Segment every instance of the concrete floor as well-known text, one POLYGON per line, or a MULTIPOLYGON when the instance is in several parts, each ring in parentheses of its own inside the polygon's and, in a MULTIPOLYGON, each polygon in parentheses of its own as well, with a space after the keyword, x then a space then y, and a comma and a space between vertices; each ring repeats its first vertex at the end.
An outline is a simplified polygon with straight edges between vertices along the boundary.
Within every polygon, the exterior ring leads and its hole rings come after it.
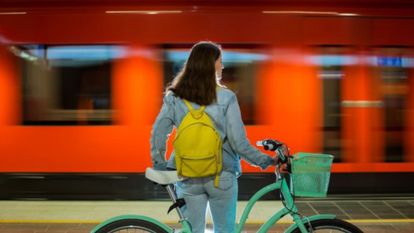
MULTIPOLYGON (((99 223, 111 217, 126 214, 138 214, 150 216, 170 225, 176 225, 178 218, 175 212, 167 215, 166 211, 171 203, 167 201, 0 201, 0 233, 86 233, 99 223)), ((299 199, 296 203, 302 215, 311 215, 321 213, 327 213, 336 214, 338 218, 346 219, 358 226, 365 232, 391 232, 410 233, 414 232, 414 199, 405 198, 386 199, 382 200, 377 198, 360 200, 351 199, 341 200, 333 200, 319 199, 313 200, 299 199)), ((283 207, 281 201, 260 201, 253 209, 245 229, 246 233, 256 232, 260 225, 268 219, 274 212, 283 207)), ((291 223, 291 218, 285 217, 269 232, 283 232, 291 223)), ((239 201, 237 212, 238 220, 247 202, 239 201)), ((212 229, 211 222, 208 215, 208 229, 212 229)))

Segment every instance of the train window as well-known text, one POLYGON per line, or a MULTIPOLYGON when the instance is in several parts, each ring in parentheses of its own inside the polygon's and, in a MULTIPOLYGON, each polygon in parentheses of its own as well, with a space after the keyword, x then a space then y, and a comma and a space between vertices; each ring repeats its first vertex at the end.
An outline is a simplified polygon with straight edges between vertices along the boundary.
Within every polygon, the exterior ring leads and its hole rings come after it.
MULTIPOLYGON (((236 46, 224 46, 223 50, 222 59, 224 67, 222 75, 222 84, 232 90, 236 93, 241 110, 243 121, 246 124, 251 125, 256 123, 255 112, 255 92, 255 78, 257 74, 258 67, 270 57, 257 47, 244 45, 241 49, 236 46)), ((164 86, 167 86, 182 68, 189 54, 190 47, 186 48, 175 48, 167 47, 164 52, 165 56, 164 69, 164 86)))
POLYGON ((319 73, 318 75, 322 83, 323 115, 323 124, 322 128, 323 132, 323 152, 325 153, 334 155, 334 162, 341 162, 342 152, 342 144, 341 137, 342 131, 341 127, 342 123, 341 115, 341 81, 344 77, 343 67, 349 62, 350 57, 344 55, 344 47, 322 46, 318 49, 319 55, 316 56, 316 60, 319 67, 319 73))
POLYGON ((105 125, 112 124, 111 91, 111 72, 113 60, 119 56, 122 49, 120 46, 92 45, 73 46, 71 45, 21 45, 9 47, 10 49, 20 60, 22 76, 23 125, 105 125))
POLYGON ((376 75, 380 80, 381 91, 384 105, 383 104, 384 109, 385 157, 385 162, 400 162, 404 161, 405 148, 404 147, 404 137, 406 130, 407 103, 409 88, 409 76, 410 60, 406 54, 408 54, 409 50, 408 48, 401 48, 385 47, 377 49, 376 54, 376 75))

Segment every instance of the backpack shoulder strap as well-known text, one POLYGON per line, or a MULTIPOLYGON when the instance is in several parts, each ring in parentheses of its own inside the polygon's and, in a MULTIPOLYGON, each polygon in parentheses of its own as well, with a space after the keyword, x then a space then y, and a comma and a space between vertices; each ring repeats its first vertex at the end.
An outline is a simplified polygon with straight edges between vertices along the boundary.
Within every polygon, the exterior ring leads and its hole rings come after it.
POLYGON ((188 101, 185 99, 183 99, 184 102, 187 107, 190 111, 194 109, 193 108, 189 102, 190 101, 188 101))
POLYGON ((187 107, 192 115, 193 115, 193 117, 197 119, 201 117, 203 114, 206 107, 207 106, 202 106, 198 109, 194 109, 188 100, 184 99, 183 100, 184 102, 187 107))

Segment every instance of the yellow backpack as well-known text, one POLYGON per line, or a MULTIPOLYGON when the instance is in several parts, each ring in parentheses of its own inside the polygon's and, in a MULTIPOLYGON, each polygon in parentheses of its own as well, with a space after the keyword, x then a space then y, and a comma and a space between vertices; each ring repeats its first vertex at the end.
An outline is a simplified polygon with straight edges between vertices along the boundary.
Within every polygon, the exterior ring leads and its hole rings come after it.
POLYGON ((194 109, 188 101, 184 100, 185 105, 188 107, 189 111, 183 119, 177 130, 177 133, 173 143, 175 154, 175 161, 178 175, 185 177, 195 178, 196 177, 205 177, 215 175, 215 185, 217 188, 219 181, 219 175, 222 169, 222 141, 220 135, 216 129, 212 120, 205 111, 205 106, 202 106, 198 109, 194 109))

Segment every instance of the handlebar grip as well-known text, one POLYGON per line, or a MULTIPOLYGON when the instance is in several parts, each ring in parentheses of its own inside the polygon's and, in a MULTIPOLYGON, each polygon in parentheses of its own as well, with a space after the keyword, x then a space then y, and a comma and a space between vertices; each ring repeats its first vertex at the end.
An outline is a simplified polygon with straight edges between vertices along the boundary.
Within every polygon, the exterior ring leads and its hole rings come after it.
POLYGON ((279 147, 284 144, 277 141, 269 139, 266 140, 263 140, 262 142, 265 150, 275 151, 279 147))

